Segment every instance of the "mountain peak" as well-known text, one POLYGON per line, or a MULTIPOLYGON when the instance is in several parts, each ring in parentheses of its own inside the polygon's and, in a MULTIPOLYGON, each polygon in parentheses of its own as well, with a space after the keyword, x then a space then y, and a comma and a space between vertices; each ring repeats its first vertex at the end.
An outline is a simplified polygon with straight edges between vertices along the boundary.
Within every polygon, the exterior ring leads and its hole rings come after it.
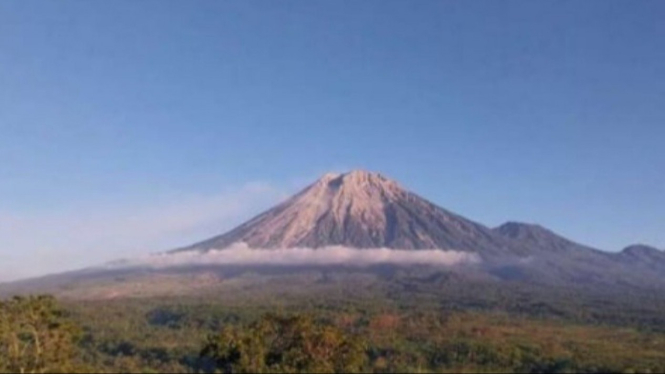
POLYGON ((328 183, 333 180, 336 179, 342 175, 343 174, 333 172, 329 172, 325 174, 316 182, 323 184, 324 183, 328 183))
POLYGON ((331 184, 336 186, 345 185, 354 185, 360 187, 374 187, 393 188, 398 186, 397 182, 390 179, 379 173, 363 170, 353 170, 345 173, 338 173, 330 172, 325 174, 318 180, 316 184, 326 185, 331 184))
POLYGON ((651 256, 655 255, 657 256, 664 252, 654 247, 643 244, 634 244, 624 248, 621 252, 628 255, 639 256, 651 256))
POLYGON ((659 267, 663 270, 665 270, 665 252, 654 247, 642 244, 636 244, 627 247, 620 252, 619 256, 625 261, 633 263, 642 263, 651 267, 659 267))
POLYGON ((581 249, 590 249, 590 248, 574 242, 542 226, 535 224, 524 223, 511 221, 505 223, 500 226, 493 229, 493 231, 505 237, 516 240, 528 245, 532 248, 539 248, 551 252, 559 252, 578 251, 581 249))
POLYGON ((360 169, 356 169, 343 174, 344 177, 348 177, 351 180, 361 181, 376 180, 389 180, 378 172, 374 172, 360 169))
POLYGON ((543 233, 553 233, 549 230, 537 224, 526 223, 513 221, 509 221, 494 229, 508 236, 515 237, 519 237, 520 235, 531 234, 538 232, 543 233))
MULTIPOLYGON (((305 202, 312 205, 316 202, 329 201, 334 211, 341 215, 339 209, 350 209, 354 211, 379 209, 387 202, 405 196, 409 193, 396 182, 378 173, 361 170, 355 170, 343 174, 327 173, 309 187, 302 197, 305 202)), ((378 212, 368 214, 377 216, 378 212)))
POLYGON ((222 249, 243 241, 251 248, 319 248, 329 246, 344 246, 354 248, 435 249, 490 252, 509 250, 510 243, 484 226, 447 211, 401 187, 398 183, 379 173, 362 170, 355 170, 341 174, 328 173, 283 203, 265 212, 227 233, 180 250, 199 250, 222 249))

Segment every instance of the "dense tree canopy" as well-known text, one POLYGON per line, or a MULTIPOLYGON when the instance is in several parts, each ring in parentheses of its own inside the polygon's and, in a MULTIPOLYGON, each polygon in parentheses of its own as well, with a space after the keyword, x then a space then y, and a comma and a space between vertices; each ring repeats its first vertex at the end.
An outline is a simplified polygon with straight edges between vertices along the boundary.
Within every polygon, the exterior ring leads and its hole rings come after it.
POLYGON ((358 372, 364 367, 366 358, 364 346, 358 337, 346 334, 341 329, 328 325, 315 323, 311 317, 299 316, 286 317, 268 314, 245 329, 234 327, 225 328, 218 334, 212 335, 202 351, 202 356, 212 358, 218 369, 228 373, 298 372, 313 373, 346 372, 358 372))
POLYGON ((153 298, 58 302, 48 295, 0 300, 0 372, 44 373, 49 372, 182 372, 197 373, 220 372, 232 373, 255 372, 448 372, 595 373, 620 372, 665 373, 665 336, 660 318, 647 319, 648 313, 635 314, 624 308, 610 309, 607 304, 590 305, 585 309, 592 320, 582 320, 566 312, 567 304, 532 303, 520 313, 488 310, 461 310, 441 306, 437 299, 422 299, 415 305, 413 295, 406 302, 382 299, 337 299, 325 294, 280 301, 279 314, 274 314, 275 304, 264 298, 249 299, 193 298, 153 298))
POLYGON ((35 296, 31 297, 16 297, 0 303, 0 371, 5 372, 30 373, 63 372, 69 372, 75 369, 72 364, 72 358, 75 353, 75 343, 79 335, 77 330, 64 315, 63 311, 57 306, 55 299, 49 296, 35 296))

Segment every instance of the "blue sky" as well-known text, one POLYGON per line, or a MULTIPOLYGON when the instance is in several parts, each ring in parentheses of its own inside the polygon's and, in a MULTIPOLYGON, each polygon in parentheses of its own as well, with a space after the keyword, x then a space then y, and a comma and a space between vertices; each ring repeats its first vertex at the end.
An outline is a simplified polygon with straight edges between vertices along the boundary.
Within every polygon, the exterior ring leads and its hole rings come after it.
POLYGON ((492 227, 508 220, 538 222, 580 242, 613 251, 638 241, 665 248, 665 22, 665 1, 487 1, 380 1, 130 2, 38 2, 6 1, 0 3, 0 280, 68 269, 181 245, 224 230, 267 207, 327 171, 360 168, 382 172, 438 204, 492 227))

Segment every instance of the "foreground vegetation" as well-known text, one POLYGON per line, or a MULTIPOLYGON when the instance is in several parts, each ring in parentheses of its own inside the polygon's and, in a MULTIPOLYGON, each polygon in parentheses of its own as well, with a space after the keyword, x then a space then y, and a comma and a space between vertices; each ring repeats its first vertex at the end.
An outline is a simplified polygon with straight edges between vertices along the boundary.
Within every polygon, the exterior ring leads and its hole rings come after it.
POLYGON ((425 304, 418 308, 402 304, 375 300, 369 303, 351 299, 346 302, 304 299, 283 305, 246 301, 242 303, 225 303, 197 298, 155 298, 79 302, 63 301, 59 303, 51 296, 6 299, 0 306, 0 372, 345 372, 518 372, 533 373, 556 372, 665 372, 665 334, 657 328, 653 329, 640 325, 593 322, 578 322, 538 312, 520 314, 486 310, 460 311, 425 304))

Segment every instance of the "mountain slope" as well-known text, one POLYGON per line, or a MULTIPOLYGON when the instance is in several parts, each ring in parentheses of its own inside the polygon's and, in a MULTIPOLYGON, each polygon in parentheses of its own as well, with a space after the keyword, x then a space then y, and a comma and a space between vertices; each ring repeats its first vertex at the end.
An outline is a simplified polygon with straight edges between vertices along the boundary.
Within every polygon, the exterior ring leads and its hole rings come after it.
POLYGON ((635 244, 637 245, 632 245, 623 249, 621 253, 622 257, 629 259, 633 259, 638 261, 651 262, 656 262, 665 261, 665 252, 653 247, 641 244, 635 244))
POLYGON ((527 274, 530 282, 543 283, 567 283, 578 286, 593 285, 601 285, 616 287, 628 286, 641 288, 645 286, 664 285, 665 281, 659 274, 660 264, 652 261, 664 253, 654 248, 643 246, 630 247, 621 253, 612 253, 600 250, 574 242, 543 227, 538 225, 515 222, 509 222, 493 229, 497 233, 529 247, 531 255, 528 266, 515 266, 511 265, 510 269, 517 269, 523 274, 527 274))
MULTIPOLYGON (((134 266, 132 261, 120 261, 113 265, 18 282, 0 287, 0 293, 23 292, 44 290, 74 295, 91 294, 113 295, 136 292, 143 295, 148 291, 171 292, 171 286, 164 288, 165 282, 178 285, 176 293, 186 294, 235 282, 234 277, 242 277, 247 272, 263 282, 265 274, 293 275, 312 271, 325 273, 334 268, 361 273, 384 272, 383 264, 357 270, 353 261, 344 264, 300 261, 278 266, 267 263, 282 255, 293 261, 294 255, 303 252, 329 255, 340 249, 360 253, 364 256, 375 256, 395 272, 432 273, 433 277, 454 272, 459 289, 481 282, 485 287, 534 287, 545 294, 556 289, 574 289, 598 295, 640 292, 651 295, 660 294, 665 287, 665 252, 646 246, 632 246, 620 253, 609 253, 576 243, 538 225, 510 222, 492 229, 444 209, 410 192, 380 174, 363 171, 354 171, 346 174, 328 174, 284 202, 226 233, 187 247, 138 261, 139 266, 134 266), (437 249, 469 252, 476 259, 471 266, 453 267, 437 266, 428 259, 427 265, 412 266, 400 256, 420 256, 429 251, 411 252, 424 249, 437 249), (245 262, 240 265, 227 261, 218 261, 221 255, 245 256, 249 252, 263 261, 245 262), (398 253, 400 260, 386 263, 385 252, 398 253), (377 251, 367 251, 368 248, 383 248, 377 251), (231 249, 222 252, 214 249, 231 249), (243 247, 233 246, 243 242, 243 247)), ((395 280, 389 277, 381 281, 389 290, 396 286, 395 280)))
POLYGON ((344 174, 328 174, 283 203, 261 214, 230 232, 176 251, 221 249, 242 241, 252 248, 290 248, 299 247, 318 248, 337 245, 355 248, 440 249, 477 252, 483 254, 525 254, 526 248, 505 238, 482 225, 450 212, 404 189, 398 184, 377 173, 362 171, 354 171, 344 174))
POLYGON ((646 245, 638 244, 636 245, 632 245, 624 249, 617 255, 619 260, 624 264, 642 268, 658 272, 665 277, 665 251, 646 245))
POLYGON ((550 230, 539 225, 516 222, 506 222, 502 225, 493 229, 493 231, 505 237, 519 242, 530 247, 531 249, 554 253, 589 252, 600 252, 599 250, 577 243, 557 234, 550 230))

